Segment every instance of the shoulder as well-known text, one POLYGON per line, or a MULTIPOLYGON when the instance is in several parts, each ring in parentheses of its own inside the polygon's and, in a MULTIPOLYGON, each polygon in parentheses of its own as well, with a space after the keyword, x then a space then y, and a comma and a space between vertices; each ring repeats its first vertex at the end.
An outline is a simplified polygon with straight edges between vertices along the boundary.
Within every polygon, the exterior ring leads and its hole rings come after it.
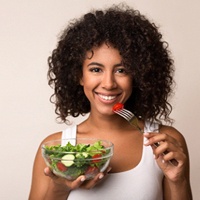
POLYGON ((41 144, 48 141, 53 140, 61 139, 62 133, 63 132, 57 132, 49 135, 45 138, 43 140, 41 143, 41 144))
POLYGON ((41 148, 44 143, 52 140, 56 140, 61 138, 61 136, 62 132, 57 132, 52 134, 51 134, 47 136, 47 137, 43 139, 39 145, 36 155, 35 161, 37 162, 39 160, 40 163, 42 159, 43 162, 43 159, 41 153, 41 148))

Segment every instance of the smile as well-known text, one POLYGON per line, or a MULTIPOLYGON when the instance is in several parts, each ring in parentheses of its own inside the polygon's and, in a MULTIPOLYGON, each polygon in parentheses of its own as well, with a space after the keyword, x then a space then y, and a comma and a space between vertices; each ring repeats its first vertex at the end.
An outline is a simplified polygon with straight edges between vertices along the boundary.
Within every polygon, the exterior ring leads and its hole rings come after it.
POLYGON ((108 96, 100 94, 97 95, 102 99, 107 101, 112 100, 116 98, 116 94, 115 96, 108 96))

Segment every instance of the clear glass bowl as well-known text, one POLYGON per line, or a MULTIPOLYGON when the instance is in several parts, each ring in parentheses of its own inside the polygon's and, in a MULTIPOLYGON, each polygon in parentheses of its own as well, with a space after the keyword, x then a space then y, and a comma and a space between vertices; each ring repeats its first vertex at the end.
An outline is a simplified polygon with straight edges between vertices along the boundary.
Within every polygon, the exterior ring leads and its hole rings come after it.
POLYGON ((95 177, 99 172, 103 172, 108 167, 111 158, 113 154, 113 145, 110 141, 98 139, 90 138, 69 138, 71 139, 55 140, 49 141, 43 144, 42 145, 42 155, 45 161, 45 162, 57 176, 63 177, 69 180, 74 180, 81 175, 85 175, 87 179, 91 179, 95 177), (76 145, 75 150, 73 149, 76 145))

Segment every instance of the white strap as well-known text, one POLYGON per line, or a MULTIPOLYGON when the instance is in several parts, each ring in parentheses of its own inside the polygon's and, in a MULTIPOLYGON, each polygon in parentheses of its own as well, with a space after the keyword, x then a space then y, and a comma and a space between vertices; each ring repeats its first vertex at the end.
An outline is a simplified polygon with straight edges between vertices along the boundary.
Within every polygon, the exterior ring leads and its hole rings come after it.
POLYGON ((151 123, 148 121, 146 121, 145 124, 144 131, 145 133, 150 132, 159 132, 159 124, 157 123, 151 123))
POLYGON ((75 140, 74 140, 76 137, 77 130, 77 126, 75 124, 74 126, 66 128, 66 129, 62 131, 62 135, 61 140, 62 138, 62 144, 61 144, 62 146, 66 145, 68 141, 73 145, 75 145, 75 140), (73 140, 70 140, 71 139, 73 140))

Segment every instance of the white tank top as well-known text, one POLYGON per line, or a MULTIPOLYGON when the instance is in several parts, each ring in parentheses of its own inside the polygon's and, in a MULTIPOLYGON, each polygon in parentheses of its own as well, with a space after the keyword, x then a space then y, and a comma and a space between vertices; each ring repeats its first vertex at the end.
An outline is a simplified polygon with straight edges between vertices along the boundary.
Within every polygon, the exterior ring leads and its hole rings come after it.
MULTIPOLYGON (((89 190, 81 189, 81 188, 71 191, 70 196, 69 194, 68 200, 129 200, 162 200, 163 198, 162 182, 163 178, 163 174, 156 162, 153 155, 151 147, 143 146, 143 150, 142 157, 138 165, 132 169, 127 171, 116 173, 111 173, 97 185, 93 188, 89 190)), ((69 127, 65 130, 64 130, 62 134, 62 138, 76 138, 77 126, 72 126, 74 127, 69 127)), ((156 131, 158 130, 158 124, 145 123, 145 132, 156 131)))

